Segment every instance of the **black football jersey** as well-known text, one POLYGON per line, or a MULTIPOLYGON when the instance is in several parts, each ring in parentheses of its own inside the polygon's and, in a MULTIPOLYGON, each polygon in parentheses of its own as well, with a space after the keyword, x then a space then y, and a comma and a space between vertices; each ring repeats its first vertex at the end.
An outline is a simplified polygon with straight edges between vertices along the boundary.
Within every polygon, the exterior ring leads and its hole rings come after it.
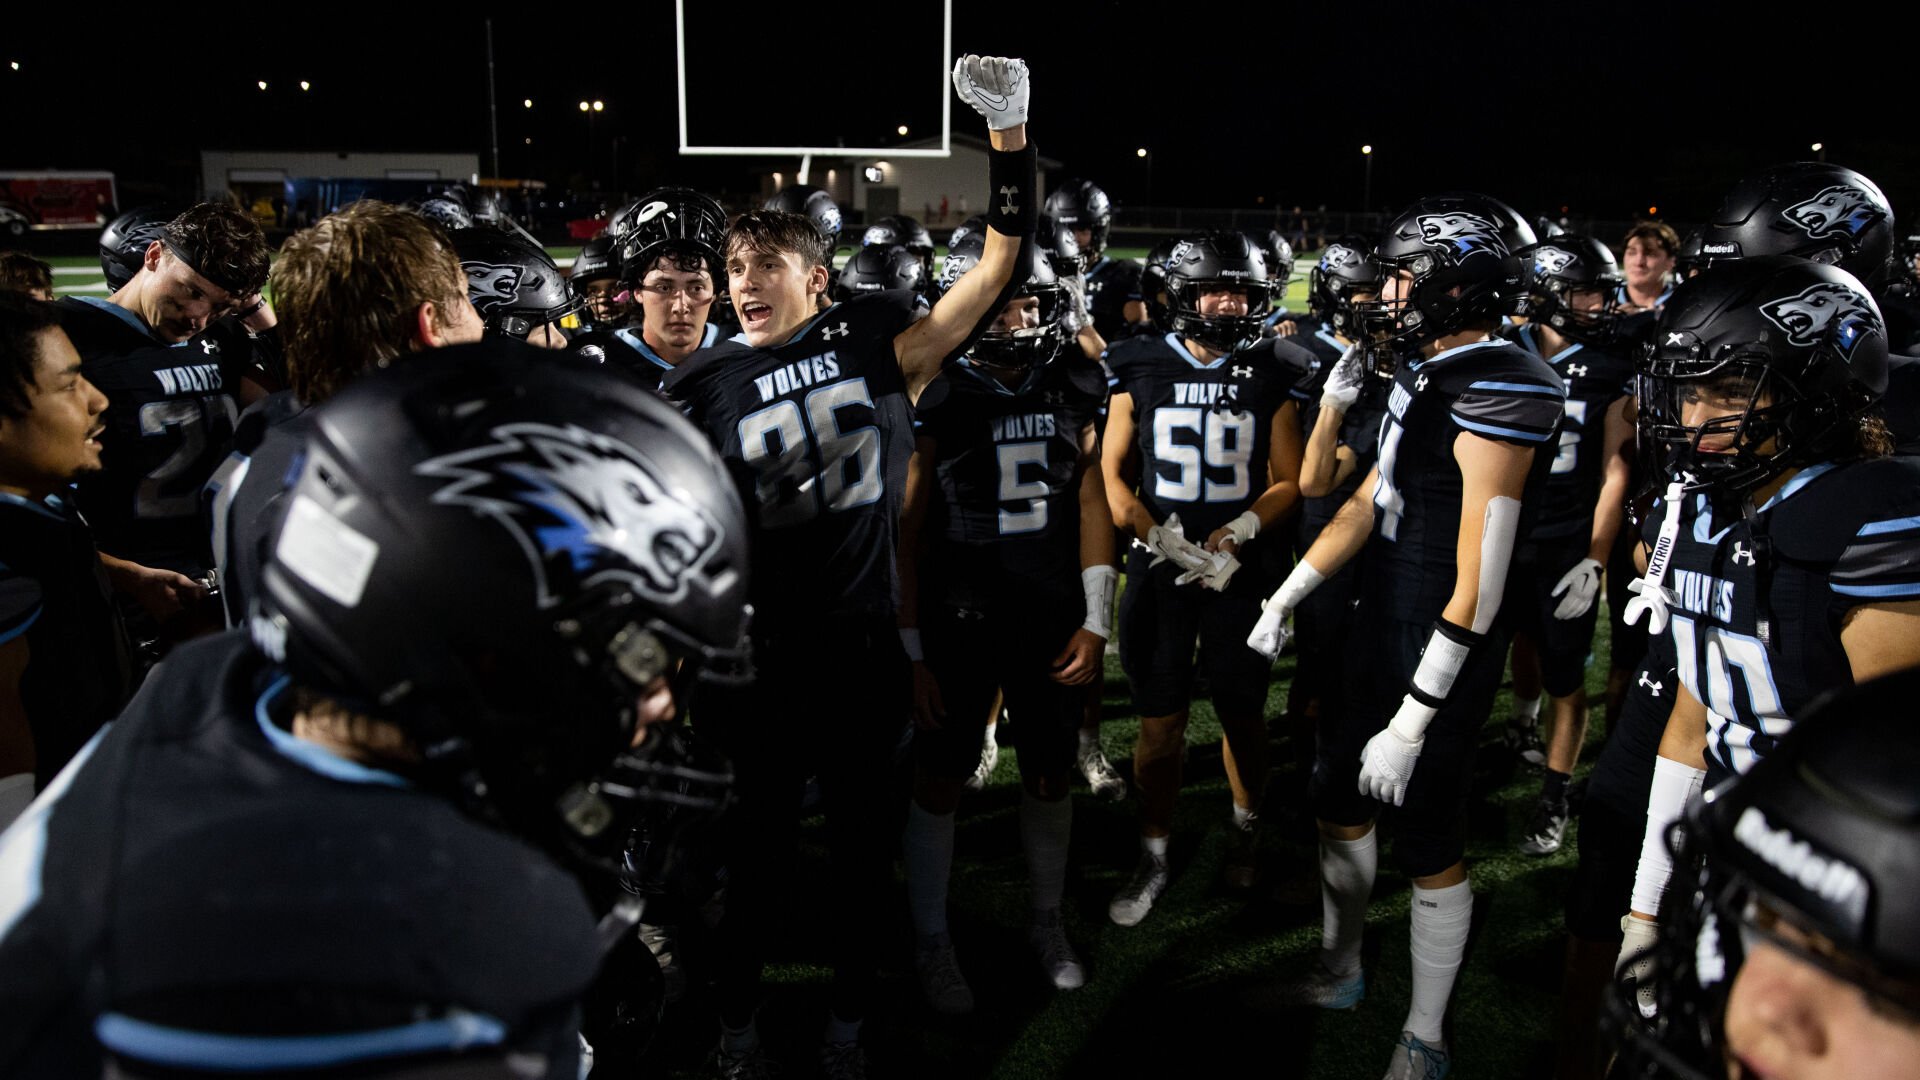
POLYGON ((896 555, 899 513, 913 444, 912 414, 892 341, 917 319, 925 301, 912 291, 894 290, 854 297, 815 316, 785 344, 761 350, 736 337, 696 354, 664 376, 660 390, 683 407, 730 463, 738 467, 756 525, 752 592, 759 624, 783 625, 823 614, 891 614, 898 605, 896 555))
POLYGON ((211 565, 211 550, 201 507, 201 489, 229 451, 238 415, 238 386, 248 372, 249 356, 236 355, 227 332, 204 333, 177 345, 162 344, 146 334, 136 315, 103 301, 83 298, 63 301, 62 320, 81 355, 84 375, 107 397, 101 471, 81 478, 75 500, 94 528, 99 547, 112 555, 201 577, 211 565))
POLYGON ((0 841, 0 1009, 0 1073, 10 1077, 101 1076, 100 1047, 192 1074, 332 1071, 464 1053, 487 1059, 513 1051, 549 1056, 542 1076, 577 1076, 577 1000, 595 976, 601 955, 592 911, 574 875, 524 842, 478 820, 399 775, 346 759, 289 733, 293 693, 285 676, 265 666, 239 631, 176 648, 118 720, 96 738, 0 841))
POLYGON ((1887 388, 1877 406, 1900 454, 1920 454, 1920 357, 1895 354, 1889 357, 1887 388))
POLYGON ((1524 325, 1515 331, 1513 340, 1533 354, 1542 357, 1563 379, 1566 391, 1565 412, 1541 506, 1530 535, 1544 540, 1590 535, 1597 498, 1603 478, 1604 460, 1605 415, 1615 402, 1631 393, 1636 374, 1632 363, 1615 354, 1575 342, 1551 358, 1545 357, 1538 328, 1524 325))
POLYGON ((131 653, 90 530, 70 502, 56 495, 37 501, 0 491, 0 645, 23 636, 30 652, 19 690, 37 749, 37 777, 42 788, 101 725, 113 719, 132 691, 131 653))
POLYGON ((1270 485, 1269 466, 1273 417, 1305 379, 1307 371, 1264 343, 1204 364, 1171 332, 1158 338, 1139 337, 1120 342, 1106 353, 1114 392, 1131 395, 1137 455, 1141 464, 1140 497, 1156 523, 1178 514, 1186 538, 1198 544, 1247 509, 1270 485))
POLYGON ((1141 300, 1142 267, 1132 260, 1103 257, 1086 272, 1086 300, 1095 329, 1107 342, 1116 342, 1129 334, 1129 325, 1123 312, 1128 302, 1141 300))
POLYGON ((1069 597, 1081 595, 1079 495, 1081 438, 1105 404, 1106 378, 1099 364, 1072 354, 1043 369, 1016 391, 962 362, 949 368, 923 395, 917 414, 919 436, 935 442, 934 462, 940 497, 927 516, 922 603, 944 596, 964 606, 1002 597, 1024 605, 1037 593, 1069 597))
POLYGON ((1452 448, 1463 431, 1537 449, 1523 495, 1521 536, 1525 536, 1553 458, 1552 447, 1563 412, 1563 380, 1544 361, 1508 342, 1488 340, 1456 347, 1424 360, 1402 362, 1396 371, 1378 438, 1374 529, 1368 543, 1367 591, 1375 609, 1407 622, 1426 623, 1439 617, 1455 587, 1463 481, 1452 448))
POLYGON ((232 450, 207 485, 204 493, 208 506, 217 583, 229 626, 240 625, 247 616, 249 599, 256 594, 260 568, 264 561, 265 539, 301 460, 300 453, 311 420, 309 410, 289 391, 280 391, 257 402, 242 414, 232 450))
POLYGON ((1317 421, 1320 396, 1333 369, 1345 352, 1346 346, 1331 332, 1320 329, 1310 333, 1303 331, 1284 340, 1305 353, 1309 360, 1308 377, 1300 387, 1300 401, 1301 427, 1303 441, 1310 436, 1317 421))
MULTIPOLYGON (((1742 774, 1792 727, 1792 719, 1822 692, 1852 684, 1851 668, 1838 634, 1846 613, 1855 606, 1920 599, 1920 460, 1898 457, 1840 464, 1823 463, 1804 468, 1752 516, 1715 512, 1705 494, 1687 495, 1665 585, 1675 597, 1668 631, 1676 649, 1680 679, 1709 712, 1709 753, 1727 770, 1742 774)), ((1656 506, 1649 519, 1662 519, 1665 506, 1656 506)))

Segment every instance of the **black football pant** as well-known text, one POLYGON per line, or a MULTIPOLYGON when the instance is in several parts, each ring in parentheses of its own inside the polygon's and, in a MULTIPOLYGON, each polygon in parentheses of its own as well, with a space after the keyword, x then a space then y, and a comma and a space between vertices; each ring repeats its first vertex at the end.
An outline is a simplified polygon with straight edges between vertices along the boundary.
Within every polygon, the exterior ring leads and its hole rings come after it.
POLYGON ((692 709, 695 728, 729 754, 735 771, 735 803, 719 822, 728 880, 723 919, 717 931, 719 1002, 724 1022, 743 1026, 759 1005, 761 971, 773 946, 795 940, 794 913, 809 909, 823 889, 829 909, 827 932, 834 975, 831 1005, 841 1020, 864 1019, 875 978, 879 948, 892 922, 892 857, 905 812, 896 773, 909 720, 910 672, 893 617, 824 618, 798 629, 755 636, 755 683, 735 690, 703 687, 692 709), (803 792, 808 778, 817 778, 824 804, 829 856, 827 872, 802 872, 797 862, 803 792))

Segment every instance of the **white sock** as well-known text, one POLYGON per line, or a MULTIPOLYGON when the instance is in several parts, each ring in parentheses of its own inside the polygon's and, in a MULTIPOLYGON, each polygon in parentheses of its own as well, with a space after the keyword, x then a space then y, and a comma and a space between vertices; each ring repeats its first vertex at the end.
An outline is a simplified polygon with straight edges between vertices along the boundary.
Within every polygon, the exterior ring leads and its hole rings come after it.
POLYGON ((823 1043, 852 1043, 858 1041, 863 1020, 846 1021, 841 1019, 830 1010, 828 1019, 823 1035, 823 1043))
POLYGON ((1148 853, 1163 861, 1167 858, 1169 847, 1169 836, 1151 837, 1142 835, 1141 840, 1143 849, 1148 853))
POLYGON ((1544 694, 1525 700, 1515 697, 1512 714, 1509 723, 1516 727, 1529 728, 1537 724, 1544 694))
POLYGON ((721 1048, 728 1054, 736 1057, 750 1054, 758 1048, 760 1044, 756 1021, 750 1020, 743 1028, 735 1029, 722 1024, 721 1048))
POLYGON ((1366 909, 1377 871, 1377 830, 1370 828, 1362 838, 1350 842, 1322 837, 1319 847, 1323 895, 1323 923, 1322 960, 1328 970, 1338 975, 1351 975, 1359 970, 1366 909))
POLYGON ((1411 943, 1413 981, 1410 1012, 1404 1028, 1426 1043, 1438 1045, 1442 1036, 1442 1021, 1464 953, 1471 923, 1472 897, 1468 881, 1439 889, 1413 888, 1411 943))
POLYGON ((1232 809, 1233 823, 1236 828, 1244 830, 1251 827, 1251 822, 1258 816, 1254 810, 1242 807, 1237 804, 1233 804, 1232 809))
POLYGON ((1020 833, 1029 873, 1032 907, 1036 913, 1058 909, 1063 896, 1072 818, 1072 804, 1070 798, 1049 802, 1037 798, 1023 789, 1019 815, 1020 833))
POLYGON ((923 938, 946 934, 948 930, 947 909, 948 888, 954 849, 955 814, 932 814, 915 802, 910 802, 902 843, 906 883, 910 910, 917 933, 923 938))

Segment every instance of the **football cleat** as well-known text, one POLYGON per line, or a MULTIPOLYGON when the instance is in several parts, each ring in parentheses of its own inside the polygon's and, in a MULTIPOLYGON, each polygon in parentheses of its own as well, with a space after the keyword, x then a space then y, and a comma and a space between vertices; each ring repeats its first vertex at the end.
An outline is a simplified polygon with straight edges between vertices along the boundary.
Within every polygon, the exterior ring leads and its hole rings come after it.
POLYGON ((974 996, 958 965, 954 947, 949 936, 943 934, 925 942, 916 950, 915 965, 926 1001, 934 1011, 943 1015, 963 1015, 974 1011, 974 996))
POLYGON ((1333 1010, 1352 1010, 1365 999, 1364 969, 1357 968, 1351 975, 1338 975, 1333 972, 1317 957, 1305 973, 1273 984, 1259 994, 1262 1004, 1288 1008, 1311 1007, 1333 1010))
POLYGON ((638 937, 652 955, 659 967, 664 981, 664 998, 669 1003, 676 1003, 684 998, 687 987, 687 977, 684 969, 678 962, 675 949, 676 934, 672 927, 641 922, 638 927, 638 937))
POLYGON ((1383 1080, 1441 1080, 1450 1071, 1450 1056, 1443 1047, 1427 1044, 1408 1031, 1403 1031, 1395 1048, 1394 1054, 1383 1080))
POLYGON ((1229 830, 1228 851, 1223 862, 1222 881, 1229 889, 1244 890, 1253 887, 1257 874, 1257 817, 1249 819, 1245 825, 1235 825, 1229 830))
POLYGON ((864 1048, 857 1042, 827 1042, 821 1044, 819 1055, 820 1075, 826 1080, 867 1080, 867 1058, 864 1048))
POLYGON ((989 781, 996 766, 999 754, 999 748, 995 735, 995 727, 988 727, 986 732, 979 761, 973 774, 964 782, 965 790, 976 792, 983 790, 989 781))
POLYGON ((716 1048, 714 1063, 714 1074, 717 1080, 773 1080, 778 1074, 772 1059, 757 1046, 751 1050, 740 1054, 730 1053, 723 1048, 716 1048))
POLYGON ((1109 913, 1111 921, 1120 926, 1134 926, 1144 919, 1168 884, 1169 868, 1166 858, 1143 851, 1131 879, 1110 904, 1109 913))
POLYGON ((1087 783, 1092 794, 1101 798, 1118 801, 1127 795, 1127 782, 1109 761, 1100 745, 1096 742, 1079 752, 1076 763, 1078 770, 1087 783))
POLYGON ((1527 834, 1520 842, 1518 847, 1521 853, 1535 856, 1552 854, 1561 848, 1569 820, 1569 809, 1567 801, 1563 799, 1555 801, 1542 800, 1536 805, 1527 834))
POLYGON ((1037 915, 1029 930, 1028 941, 1038 956, 1042 969, 1056 990, 1070 990, 1080 988, 1085 982, 1084 968, 1067 937, 1059 912, 1055 910, 1044 915, 1037 915))
POLYGON ((1504 741, 1508 749, 1527 764, 1538 767, 1544 766, 1546 760, 1545 751, 1538 724, 1523 726, 1509 723, 1505 729, 1504 741))

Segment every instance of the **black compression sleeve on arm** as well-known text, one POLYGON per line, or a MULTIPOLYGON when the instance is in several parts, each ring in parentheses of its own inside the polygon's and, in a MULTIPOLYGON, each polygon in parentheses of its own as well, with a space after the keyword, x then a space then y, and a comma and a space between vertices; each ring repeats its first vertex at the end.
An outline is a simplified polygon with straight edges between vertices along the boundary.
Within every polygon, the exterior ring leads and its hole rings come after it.
POLYGON ((1007 236, 1032 236, 1036 227, 1039 210, 1039 200, 1037 196, 1037 152, 1030 141, 1022 150, 1014 151, 989 150, 989 202, 988 227, 1007 236))

